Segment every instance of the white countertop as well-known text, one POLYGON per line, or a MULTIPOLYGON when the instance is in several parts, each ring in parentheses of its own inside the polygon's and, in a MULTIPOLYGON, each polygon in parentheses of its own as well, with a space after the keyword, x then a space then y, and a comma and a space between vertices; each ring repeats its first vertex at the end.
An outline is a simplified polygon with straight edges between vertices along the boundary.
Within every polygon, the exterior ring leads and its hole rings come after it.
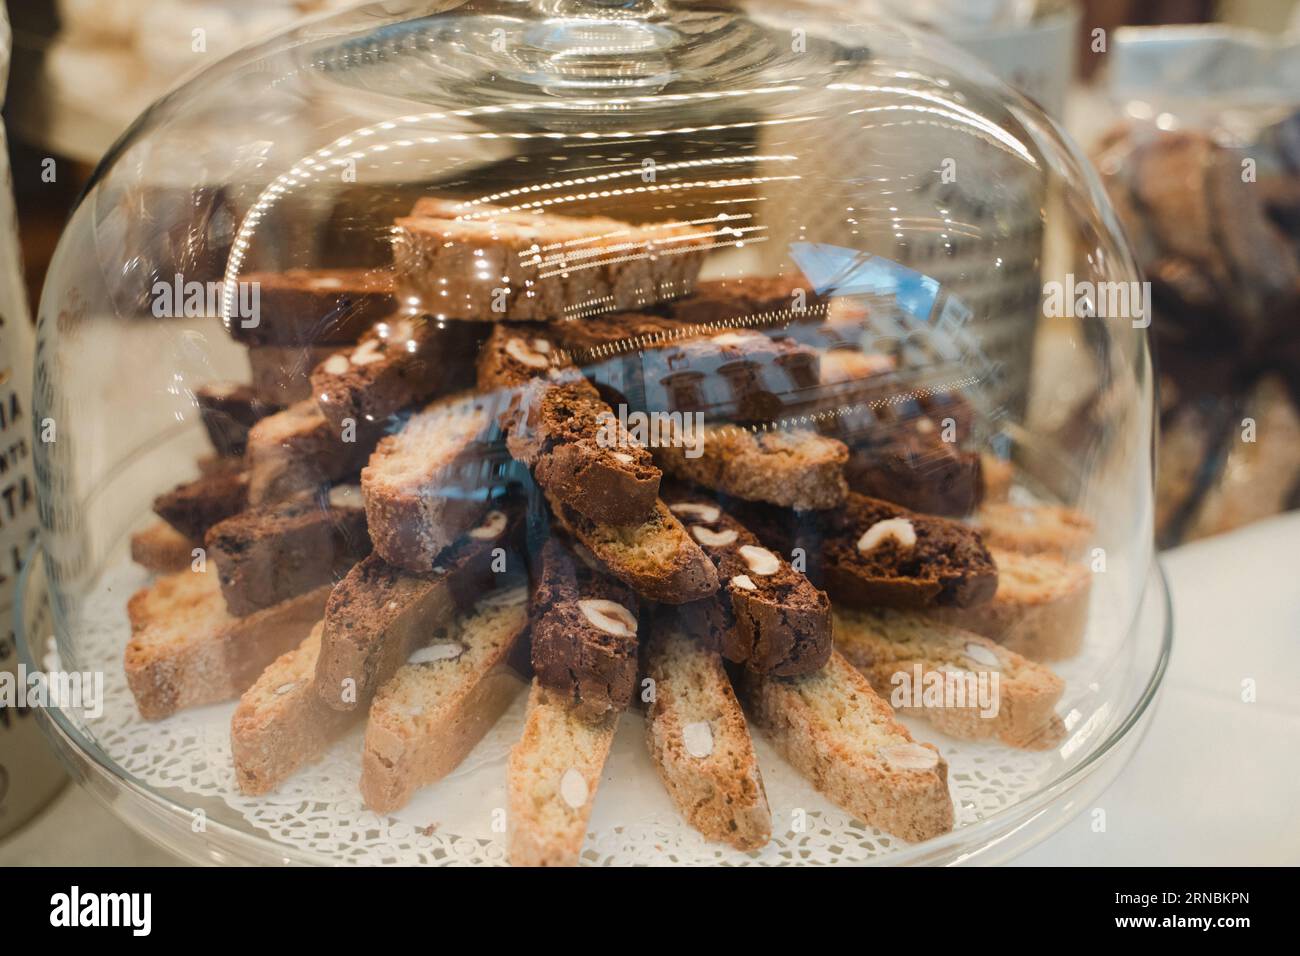
MULTIPOLYGON (((1177 549, 1163 555, 1174 604, 1175 648, 1151 729, 1127 768, 1093 806, 1081 807, 1079 816, 1016 862, 1025 865, 1279 865, 1300 863, 1300 776, 1290 766, 1300 749, 1300 512, 1177 549), (1243 681, 1254 681, 1255 702, 1243 701, 1243 681), (1104 810, 1105 831, 1096 830, 1097 810, 1104 810)), ((160 865, 175 859, 132 831, 85 793, 71 786, 38 819, 0 843, 0 865, 160 865)))

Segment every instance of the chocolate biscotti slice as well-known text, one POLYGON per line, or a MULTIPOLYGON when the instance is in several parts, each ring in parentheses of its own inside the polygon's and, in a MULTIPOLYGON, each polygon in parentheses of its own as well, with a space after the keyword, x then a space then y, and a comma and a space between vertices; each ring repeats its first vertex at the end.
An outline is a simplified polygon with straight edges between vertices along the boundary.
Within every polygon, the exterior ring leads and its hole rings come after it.
POLYGON ((407 406, 457 391, 473 385, 473 361, 481 338, 470 327, 420 314, 398 313, 377 322, 355 345, 333 353, 316 365, 311 373, 312 394, 323 415, 338 429, 348 421, 378 423, 407 406))
POLYGON ((631 525, 643 523, 655 510, 662 473, 645 447, 631 438, 591 384, 580 378, 562 384, 538 380, 524 390, 507 442, 513 457, 531 467, 535 480, 548 493, 593 522, 617 525, 631 525))
POLYGON ((303 493, 285 502, 250 509, 212 526, 204 540, 210 558, 215 562, 221 586, 230 613, 241 617, 319 586, 332 583, 371 550, 366 530, 364 504, 357 485, 336 485, 323 495, 303 493))
POLYGON ((571 366, 566 355, 549 330, 534 323, 500 323, 495 325, 480 347, 475 365, 477 386, 480 390, 503 389, 518 389, 539 377, 551 379, 571 366))
POLYGON ((1064 682, 1047 668, 973 632, 937 622, 922 613, 879 608, 868 610, 841 608, 835 611, 836 649, 868 678, 874 690, 900 713, 927 718, 939 731, 960 739, 979 740, 996 739, 1010 746, 1028 749, 1047 749, 1059 742, 1064 727, 1054 711, 1064 689, 1064 682))
POLYGON ((478 523, 499 480, 505 455, 496 422, 499 396, 462 394, 437 400, 411 416, 399 432, 381 439, 360 477, 370 533, 376 551, 390 564, 421 572, 435 566, 439 554, 478 523))
POLYGON ((665 504, 683 523, 716 566, 721 584, 717 597, 723 611, 719 645, 724 658, 767 674, 794 676, 814 671, 824 666, 832 650, 831 604, 826 594, 815 587, 783 557, 763 546, 756 536, 709 497, 675 486, 665 489, 665 504))
POLYGON ((765 677, 747 669, 741 672, 738 690, 749 714, 785 759, 831 801, 863 822, 912 843, 951 831, 955 813, 947 784, 947 764, 933 745, 917 743, 863 676, 840 653, 833 653, 826 667, 815 673, 795 678, 765 677))
POLYGON ((216 523, 245 509, 250 499, 250 474, 239 459, 223 460, 198 478, 181 484, 154 499, 153 511, 186 538, 201 541, 209 528, 216 523))
POLYGON ((456 203, 430 198, 419 200, 409 216, 396 219, 393 248, 400 300, 438 316, 489 321, 548 320, 637 307, 683 294, 692 287, 712 238, 708 230, 680 222, 634 225, 602 217, 579 218, 472 203, 456 203))
POLYGON ((603 570, 629 586, 642 597, 669 604, 680 604, 704 598, 716 592, 719 585, 717 572, 712 562, 663 503, 657 500, 655 509, 647 520, 637 525, 607 525, 594 523, 546 490, 546 497, 554 517, 561 527, 586 547, 603 570))
POLYGON ((976 531, 954 520, 918 514, 887 502, 850 492, 842 509, 827 514, 820 527, 822 572, 826 589, 834 600, 855 607, 886 606, 900 608, 954 607, 969 608, 988 603, 999 584, 998 568, 976 531))
POLYGON ((259 291, 259 314, 254 318, 232 318, 229 329, 232 338, 251 346, 291 346, 344 344, 354 342, 371 326, 396 308, 391 271, 371 269, 337 269, 319 270, 291 269, 280 273, 251 273, 243 277, 242 284, 256 284, 259 291))
POLYGON ((517 508, 494 508, 454 546, 439 558, 439 563, 425 572, 410 572, 392 565, 375 553, 360 562, 333 588, 327 604, 315 687, 323 703, 333 709, 364 710, 379 686, 460 611, 493 589, 500 572, 512 569, 511 549, 518 530, 517 508))
POLYGON ((612 744, 619 714, 611 713, 596 723, 579 717, 565 696, 552 692, 535 680, 530 691, 523 733, 509 755, 507 774, 508 802, 508 859, 513 866, 577 866, 600 777, 612 744))
POLYGON ((313 490, 355 475, 366 462, 378 438, 378 432, 361 423, 354 429, 339 430, 329 423, 320 412, 315 402, 306 399, 261 420, 250 431, 245 459, 249 470, 248 500, 251 505, 260 505, 284 499, 303 491, 313 490))
POLYGON ((125 655, 125 674, 141 715, 148 720, 162 719, 181 709, 232 699, 253 683, 270 662, 299 644, 321 617, 330 588, 326 585, 245 617, 234 617, 227 611, 215 571, 202 572, 182 571, 156 582, 149 590, 157 589, 158 600, 133 601, 136 609, 132 619, 139 620, 141 606, 153 606, 129 640, 125 655))
POLYGON ((771 813, 748 727, 719 655, 688 636, 670 617, 656 618, 646 645, 646 675, 654 684, 646 719, 646 740, 657 772, 680 814, 707 839, 727 843, 740 850, 755 850, 768 842, 771 834, 771 813))
POLYGON ((251 386, 237 383, 213 383, 197 387, 194 393, 202 422, 216 453, 223 457, 239 456, 244 453, 250 428, 259 420, 279 410, 280 406, 266 403, 259 399, 251 386))
POLYGON ((131 557, 133 561, 151 572, 163 574, 179 571, 189 566, 196 556, 194 550, 202 546, 199 542, 182 534, 164 521, 159 520, 131 535, 130 542, 131 557))
POLYGON ((685 440, 671 444, 661 443, 654 453, 665 472, 734 497, 802 510, 834 508, 842 503, 847 492, 844 469, 849 453, 842 442, 805 430, 754 431, 733 425, 706 426, 693 442, 685 440))
POLYGON ((317 623, 302 644, 273 661, 241 696, 231 722, 231 747, 237 785, 243 795, 254 796, 272 792, 301 768, 319 760, 327 748, 361 717, 359 713, 330 710, 320 701, 312 685, 320 648, 322 621, 317 623))
POLYGON ((990 601, 976 606, 939 608, 929 612, 937 620, 976 632, 1034 661, 1054 661, 1074 656, 1082 648, 1088 619, 1092 574, 1087 566, 1071 562, 1051 553, 1025 554, 993 547, 991 554, 997 566, 997 590, 990 601))
POLYGON ((418 651, 380 688, 370 708, 362 754, 361 793, 368 807, 379 814, 391 812, 407 804, 416 789, 435 783, 456 768, 503 713, 524 685, 508 663, 511 652, 528 628, 527 589, 522 582, 487 597, 432 638, 432 642, 418 651))
POLYGON ((1047 552, 1069 557, 1081 555, 1091 539, 1096 528, 1090 518, 1075 509, 1056 505, 1021 505, 1000 502, 985 504, 975 515, 972 522, 988 547, 1030 554, 1047 552))
POLYGON ((530 468, 537 483, 593 521, 620 524, 639 523, 652 511, 661 475, 648 451, 630 438, 596 388, 582 377, 549 337, 535 327, 530 335, 518 324, 497 324, 480 352, 477 373, 479 389, 499 393, 506 407, 500 419, 508 434, 507 445, 513 457, 530 468))
POLYGON ((530 600, 532 666, 539 682, 570 701, 575 712, 584 719, 597 720, 612 712, 620 712, 629 706, 636 686, 639 600, 630 588, 586 566, 560 538, 552 537, 541 548, 535 585, 530 600))
POLYGON ((970 514, 985 496, 980 454, 942 440, 939 428, 927 416, 882 426, 877 435, 851 443, 845 474, 848 487, 858 493, 892 502, 912 510, 924 513, 958 517, 970 514))

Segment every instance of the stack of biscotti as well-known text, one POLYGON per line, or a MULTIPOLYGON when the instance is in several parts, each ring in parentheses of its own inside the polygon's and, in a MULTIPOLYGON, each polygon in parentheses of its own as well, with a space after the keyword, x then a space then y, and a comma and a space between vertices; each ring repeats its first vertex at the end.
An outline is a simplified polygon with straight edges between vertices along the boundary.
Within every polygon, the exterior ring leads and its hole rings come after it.
POLYGON ((133 595, 128 609, 134 632, 126 651, 126 675, 142 716, 158 720, 184 708, 227 700, 243 691, 272 660, 299 644, 322 613, 334 582, 370 549, 359 490, 340 485, 326 493, 303 495, 285 502, 240 511, 208 526, 201 546, 167 541, 154 527, 132 540, 133 553, 163 571, 162 556, 171 552, 170 562, 177 569, 133 595))
MULTIPOLYGON (((324 618, 302 644, 273 662, 244 694, 231 722, 232 748, 238 784, 245 794, 272 792, 301 767, 318 760, 331 743, 368 715, 360 787, 366 803, 377 812, 391 812, 407 802, 416 789, 434 782, 457 765, 492 724, 520 686, 507 659, 526 628, 525 591, 517 574, 505 577, 498 588, 484 561, 489 542, 467 539, 442 569, 419 576, 393 569, 374 556, 354 569, 354 578, 334 589, 324 618)), ((507 544, 508 532, 493 541, 507 544)))
POLYGON ((887 701, 894 672, 997 671, 1006 705, 988 724, 899 701, 946 732, 1025 747, 1051 744, 1059 680, 1014 650, 1047 637, 1079 603, 1063 585, 1051 614, 1038 610, 1031 580, 1091 535, 1070 513, 1044 513, 1043 526, 1068 541, 1051 547, 1006 505, 988 504, 968 523, 952 520, 979 501, 980 459, 965 446, 977 425, 974 405, 936 379, 910 389, 907 345, 872 340, 864 308, 820 295, 797 275, 696 282, 703 255, 724 231, 678 222, 641 224, 427 198, 395 224, 395 269, 264 277, 263 313, 253 325, 233 317, 230 332, 276 373, 245 386, 201 387, 196 396, 217 456, 197 480, 158 497, 162 520, 132 541, 141 562, 178 570, 132 598, 128 677, 147 718, 243 694, 230 727, 237 783, 248 794, 272 792, 352 728, 365 724, 359 791, 370 810, 391 814, 458 766, 532 676, 524 728, 507 764, 509 856, 516 865, 576 863, 621 713, 642 703, 649 756, 681 816, 707 838, 752 851, 770 839, 772 819, 742 704, 789 762, 849 814, 907 840, 928 839, 953 825, 944 759, 895 721, 887 701), (975 633, 1000 629, 1001 646, 975 633))
POLYGON ((478 364, 480 393, 493 396, 508 431, 507 446, 514 458, 527 465, 550 506, 553 521, 588 551, 600 569, 646 599, 676 604, 707 597, 719 588, 714 566, 658 496, 661 473, 644 447, 623 429, 616 416, 589 381, 570 373, 564 358, 540 360, 553 350, 538 345, 550 341, 541 335, 523 340, 519 329, 501 325, 485 343, 478 364))
POLYGON ((242 693, 274 659, 301 643, 321 616, 331 587, 323 585, 242 617, 229 613, 215 569, 179 571, 161 578, 133 598, 132 621, 133 633, 125 652, 125 675, 142 717, 151 720, 162 719, 181 709, 228 700, 242 693))

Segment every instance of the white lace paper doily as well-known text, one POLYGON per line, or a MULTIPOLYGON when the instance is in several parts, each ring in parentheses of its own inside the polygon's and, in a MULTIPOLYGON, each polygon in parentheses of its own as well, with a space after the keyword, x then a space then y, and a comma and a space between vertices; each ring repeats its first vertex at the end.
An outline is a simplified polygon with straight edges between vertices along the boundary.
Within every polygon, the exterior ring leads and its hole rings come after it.
MULTIPOLYGON (((146 572, 128 563, 108 570, 85 605, 84 620, 91 622, 77 642, 77 669, 104 671, 105 696, 102 716, 93 720, 73 719, 124 772, 148 788, 220 800, 247 821, 249 830, 269 840, 346 864, 505 865, 506 758, 522 727, 526 694, 523 682, 513 705, 458 769, 436 785, 419 790, 410 804, 393 815, 380 816, 364 808, 358 788, 364 721, 330 749, 322 761, 299 772, 272 794, 253 798, 238 793, 231 760, 229 729, 234 702, 185 711, 157 723, 139 719, 121 663, 130 628, 124 612, 127 597, 149 581, 146 572)), ((659 782, 645 746, 643 719, 632 711, 623 716, 597 795, 582 856, 584 864, 696 864, 775 865, 867 862, 906 844, 856 821, 824 799, 755 732, 754 740, 773 817, 772 841, 761 850, 746 854, 705 840, 679 817, 659 782)), ((917 739, 935 742, 947 760, 958 828, 988 817, 1047 785, 1062 770, 1058 752, 1031 753, 944 738, 922 721, 906 721, 917 739)), ((46 666, 58 665, 53 649, 46 666)), ((1075 713, 1066 715, 1067 726, 1078 720, 1075 713)))

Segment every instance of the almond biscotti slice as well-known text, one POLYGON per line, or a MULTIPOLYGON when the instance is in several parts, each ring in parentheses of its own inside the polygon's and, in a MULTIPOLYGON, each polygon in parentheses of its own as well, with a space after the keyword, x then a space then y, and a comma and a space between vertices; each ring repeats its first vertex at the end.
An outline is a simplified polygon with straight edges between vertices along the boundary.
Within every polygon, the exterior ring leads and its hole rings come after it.
POLYGON ((582 377, 544 333, 522 334, 519 324, 497 324, 481 351, 478 364, 478 384, 481 391, 497 390, 507 407, 501 418, 511 456, 531 469, 536 482, 593 521, 620 524, 640 523, 652 512, 662 474, 642 444, 632 441, 596 388, 582 377))
POLYGON ((194 570, 188 561, 185 568, 159 577, 149 585, 135 592, 129 599, 127 605, 128 617, 133 634, 156 621, 165 621, 169 615, 187 616, 210 601, 212 589, 216 586, 215 574, 211 574, 204 570, 194 570))
POLYGON ((641 524, 654 512, 662 473, 647 450, 627 435, 610 408, 585 379, 561 383, 538 381, 522 392, 519 413, 513 424, 508 442, 513 457, 529 465, 539 486, 593 522, 618 525, 641 524))
POLYGON ((765 677, 747 669, 741 671, 739 693, 748 711, 779 752, 827 798, 857 818, 909 842, 925 840, 953 829, 954 811, 947 783, 947 764, 934 746, 915 742, 905 727, 897 721, 889 704, 876 695, 866 678, 838 653, 833 653, 827 665, 816 673, 795 678, 765 677))
POLYGON ((416 652, 379 690, 370 708, 362 756, 361 793, 369 809, 386 814, 406 805, 416 789, 437 782, 457 767, 506 709, 523 685, 508 663, 511 652, 528 627, 527 588, 522 582, 485 598, 441 632, 435 633, 432 642, 416 652))
POLYGON ((125 650, 126 677, 142 717, 149 720, 161 719, 181 709, 234 699, 253 682, 274 659, 301 643, 322 615, 330 589, 326 585, 245 617, 234 617, 227 612, 215 571, 183 571, 163 579, 148 588, 151 598, 133 597, 132 621, 139 624, 125 650))
POLYGON ((1015 551, 1026 554, 1048 552, 1064 557, 1074 557, 1081 554, 1092 537, 1095 527, 1090 518, 1075 509, 1056 505, 1022 505, 1001 502, 985 504, 975 515, 973 522, 988 547, 1015 551))
POLYGON ((509 755, 507 774, 508 800, 508 859, 513 866, 577 866, 599 780, 612 744, 619 714, 613 712, 595 723, 579 718, 565 697, 549 691, 535 680, 531 688, 523 733, 509 755))
POLYGON ((361 475, 369 531, 376 551, 390 564, 420 572, 434 566, 440 553, 476 525, 487 508, 488 498, 498 481, 503 454, 495 420, 499 402, 494 396, 457 395, 437 400, 411 416, 399 433, 382 438, 361 475))
POLYGON ((738 498, 802 510, 834 508, 842 503, 848 490, 843 471, 849 455, 843 442, 805 430, 754 431, 731 425, 706 426, 695 438, 693 449, 687 441, 655 448, 656 458, 667 473, 738 498))
POLYGON ((818 530, 821 536, 821 560, 826 588, 835 601, 858 607, 885 606, 903 608, 950 607, 967 608, 988 603, 998 586, 998 569, 976 531, 957 521, 916 513, 884 501, 850 492, 843 508, 826 515, 818 530))
POLYGON ((609 525, 592 522, 546 489, 545 493, 553 515, 562 528, 584 545, 603 570, 626 584, 643 597, 669 604, 681 604, 707 597, 718 590, 719 582, 716 567, 663 502, 656 499, 654 511, 649 519, 637 525, 609 525))
POLYGON ((304 641, 272 662, 251 687, 242 694, 231 723, 232 753, 237 784, 243 794, 253 796, 271 792, 299 769, 318 760, 329 746, 360 718, 360 713, 330 710, 320 700, 312 687, 320 648, 322 622, 318 622, 304 641))
POLYGON ((836 649, 868 678, 874 690, 902 713, 927 718, 939 731, 961 739, 978 740, 996 739, 1010 746, 1031 749, 1048 749, 1058 743, 1064 726, 1053 711, 1065 687, 1061 679, 1045 667, 973 632, 936 622, 923 613, 882 609, 858 610, 839 607, 835 613, 836 649))
POLYGON ((304 493, 286 502, 250 509, 212 526, 204 540, 209 555, 216 565, 221 586, 230 613, 241 617, 322 585, 331 584, 371 550, 366 530, 364 506, 358 485, 337 485, 322 496, 304 493))
POLYGON ((359 422, 355 429, 336 429, 320 412, 315 401, 305 400, 296 403, 275 414, 263 418, 250 429, 246 457, 250 474, 248 500, 251 505, 266 504, 352 476, 364 465, 378 438, 378 431, 367 423, 359 422))
POLYGON ((547 320, 636 307, 683 294, 693 285, 712 235, 707 230, 679 222, 634 225, 601 217, 578 218, 474 203, 456 203, 430 198, 418 201, 410 216, 396 219, 393 248, 400 300, 437 316, 488 321, 547 320))
POLYGON ((575 556, 561 539, 551 536, 541 548, 535 585, 530 600, 532 665, 540 683, 570 700, 579 717, 595 720, 626 709, 632 699, 637 677, 638 622, 639 602, 630 588, 597 572, 575 556))
POLYGON ((572 368, 566 354, 557 344, 549 329, 530 323, 497 323, 479 349, 475 367, 477 385, 480 390, 503 389, 517 389, 539 377, 554 378, 572 368))
POLYGON ((876 434, 854 440, 848 433, 850 426, 839 435, 850 443, 850 456, 846 471, 847 486, 855 492, 888 501, 922 513, 959 517, 970 514, 979 504, 984 493, 981 458, 977 453, 964 450, 942 439, 937 426, 927 416, 911 420, 880 425, 876 434))
POLYGON ((1087 624, 1092 578, 1089 568, 1049 553, 1026 554, 995 548, 990 552, 997 566, 997 589, 991 600, 979 606, 936 609, 930 612, 936 619, 983 635, 1034 661, 1054 661, 1074 656, 1082 648, 1087 624))
POLYGON ((326 610, 315 688, 323 703, 334 710, 364 710, 379 687, 441 628, 445 628, 457 613, 493 589, 501 572, 514 570, 512 548, 519 526, 517 507, 499 504, 438 560, 440 564, 425 572, 410 572, 389 564, 374 553, 356 565, 331 591, 326 610))
POLYGON ((403 312, 378 322, 354 345, 334 353, 315 366, 311 374, 312 394, 323 415, 339 430, 348 421, 378 423, 407 406, 460 390, 473 384, 473 360, 481 338, 470 326, 403 312))
POLYGON ((782 676, 795 676, 822 668, 833 648, 830 599, 780 555, 762 546, 758 538, 710 498, 678 485, 665 488, 666 505, 677 515, 716 566, 721 584, 717 597, 722 613, 717 637, 723 657, 761 672, 782 676))
POLYGON ((707 839, 730 844, 740 850, 754 850, 769 842, 771 831, 771 813, 746 722, 719 655, 688 636, 668 615, 654 623, 646 651, 646 675, 653 681, 654 693, 646 718, 646 736, 650 753, 662 782, 682 816, 707 839))
POLYGON ((189 566, 194 558, 194 549, 201 547, 199 542, 184 535, 165 522, 160 520, 131 535, 130 542, 132 560, 151 572, 163 574, 179 571, 189 566))

